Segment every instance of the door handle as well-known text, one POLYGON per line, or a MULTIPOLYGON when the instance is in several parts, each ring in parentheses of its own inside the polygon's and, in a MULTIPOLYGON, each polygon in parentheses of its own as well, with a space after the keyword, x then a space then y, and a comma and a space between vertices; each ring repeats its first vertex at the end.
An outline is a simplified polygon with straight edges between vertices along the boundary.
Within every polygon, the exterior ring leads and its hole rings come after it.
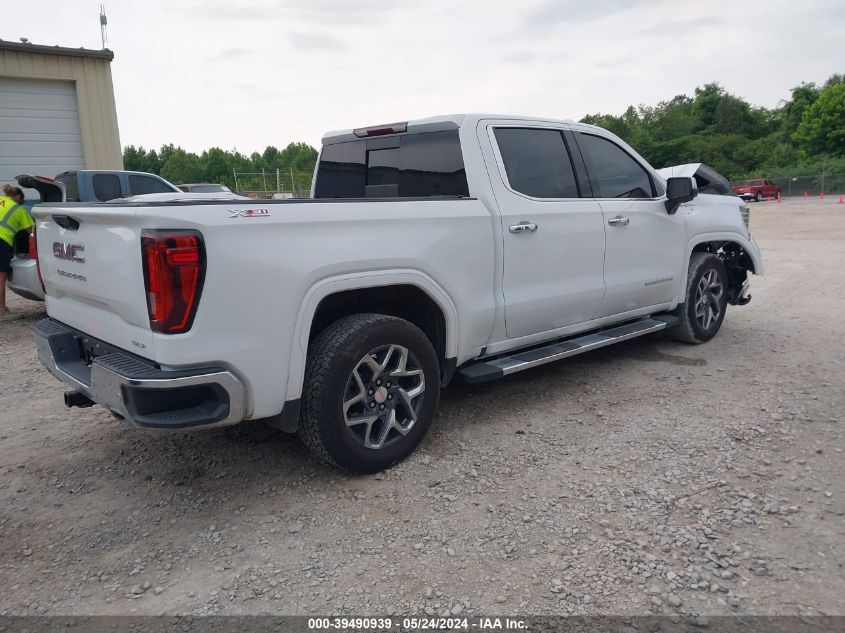
POLYGON ((510 225, 509 230, 510 232, 515 234, 524 233, 532 233, 537 231, 538 225, 534 223, 526 222, 522 222, 514 225, 510 225))
POLYGON ((617 216, 608 220, 608 224, 612 226, 627 226, 631 220, 627 217, 617 216))

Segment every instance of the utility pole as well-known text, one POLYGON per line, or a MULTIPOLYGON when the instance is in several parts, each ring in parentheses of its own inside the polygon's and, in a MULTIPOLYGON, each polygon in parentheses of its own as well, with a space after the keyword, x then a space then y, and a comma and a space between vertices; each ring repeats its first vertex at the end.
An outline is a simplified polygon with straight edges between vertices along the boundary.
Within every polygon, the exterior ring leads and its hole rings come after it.
POLYGON ((280 169, 276 167, 276 190, 277 192, 281 192, 280 179, 280 169))
POLYGON ((233 167, 233 173, 235 185, 235 192, 240 193, 239 187, 238 184, 238 180, 237 173, 235 167, 233 167))
POLYGON ((105 9, 103 4, 101 4, 100 9, 100 14, 99 18, 101 29, 101 34, 102 48, 106 50, 107 40, 107 17, 105 13, 105 9))
POLYGON ((821 189, 821 193, 823 194, 825 190, 826 160, 826 158, 823 158, 822 167, 821 189))

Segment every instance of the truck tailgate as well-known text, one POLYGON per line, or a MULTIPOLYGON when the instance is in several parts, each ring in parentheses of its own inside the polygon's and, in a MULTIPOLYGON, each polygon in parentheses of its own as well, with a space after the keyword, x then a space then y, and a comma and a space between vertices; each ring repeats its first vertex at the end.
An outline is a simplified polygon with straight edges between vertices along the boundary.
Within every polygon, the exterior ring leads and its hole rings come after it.
POLYGON ((51 317, 92 336, 145 357, 153 358, 153 339, 149 324, 142 264, 140 232, 135 208, 114 206, 39 206, 32 211, 37 223, 37 240, 40 268, 46 292, 47 310, 51 317))

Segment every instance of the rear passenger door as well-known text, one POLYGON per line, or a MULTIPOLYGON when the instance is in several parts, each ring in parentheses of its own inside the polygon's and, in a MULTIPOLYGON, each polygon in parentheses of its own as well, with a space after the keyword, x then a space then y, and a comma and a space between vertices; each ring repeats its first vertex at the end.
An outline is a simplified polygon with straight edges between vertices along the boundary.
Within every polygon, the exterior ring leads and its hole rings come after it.
POLYGON ((603 266, 605 246, 605 227, 601 209, 595 200, 583 198, 578 177, 571 153, 572 136, 566 127, 552 124, 545 126, 499 124, 492 122, 486 127, 499 169, 490 176, 500 214, 504 244, 503 288, 505 308, 506 331, 509 338, 519 338, 588 321, 595 316, 604 295, 603 266))
POLYGON ((586 166, 591 188, 596 201, 600 205, 606 231, 606 245, 604 264, 605 298, 596 316, 602 317, 617 315, 643 308, 672 302, 678 293, 685 246, 684 215, 682 211, 670 216, 664 206, 665 197, 662 185, 636 157, 613 139, 591 131, 576 132, 575 136, 586 166))

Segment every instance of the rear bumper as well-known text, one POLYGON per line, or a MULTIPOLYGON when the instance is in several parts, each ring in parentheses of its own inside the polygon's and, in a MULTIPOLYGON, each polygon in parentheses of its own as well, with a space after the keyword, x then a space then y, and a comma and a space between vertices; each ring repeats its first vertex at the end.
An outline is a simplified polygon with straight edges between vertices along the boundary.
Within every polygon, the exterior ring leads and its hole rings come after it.
POLYGON ((27 299, 39 301, 44 301, 44 293, 42 284, 38 272, 37 265, 37 261, 33 259, 23 259, 15 256, 11 262, 12 274, 7 283, 8 287, 17 294, 27 299))
POLYGON ((177 371, 160 369, 149 362, 49 318, 36 322, 32 327, 40 360, 55 377, 71 386, 91 400, 108 408, 135 427, 165 429, 179 429, 195 427, 210 428, 238 423, 245 417, 245 391, 242 382, 231 372, 220 366, 200 367, 177 371))

